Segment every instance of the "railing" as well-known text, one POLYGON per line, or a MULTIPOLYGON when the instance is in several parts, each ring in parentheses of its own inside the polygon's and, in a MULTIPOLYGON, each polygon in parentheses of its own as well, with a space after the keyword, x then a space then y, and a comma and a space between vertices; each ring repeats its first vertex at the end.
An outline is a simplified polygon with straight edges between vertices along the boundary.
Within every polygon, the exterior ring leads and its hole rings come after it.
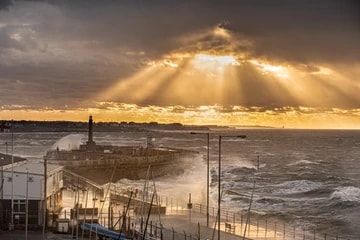
MULTIPOLYGON (((322 239, 327 240, 331 239, 342 240, 348 240, 351 238, 321 232, 316 229, 305 224, 299 224, 287 223, 282 221, 266 218, 251 211, 249 218, 247 212, 231 212, 222 207, 221 216, 221 221, 220 230, 238 236, 245 236, 252 239, 280 239, 307 240, 305 239, 320 240, 322 239)), ((191 211, 187 207, 187 203, 176 198, 158 195, 154 200, 154 204, 158 204, 166 207, 166 215, 188 214, 191 222, 191 213, 197 213, 202 215, 202 219, 192 219, 193 223, 199 223, 199 225, 206 226, 206 206, 201 204, 193 203, 191 211), (198 222, 193 221, 198 220, 198 222)), ((212 227, 215 225, 217 216, 217 208, 211 207, 210 206, 209 211, 212 227)), ((138 200, 151 199, 152 192, 147 192, 145 195, 141 192, 132 197, 138 200)), ((112 186, 110 191, 112 194, 115 188, 117 194, 129 194, 130 191, 135 189, 119 189, 112 186)))
MULTIPOLYGON (((249 218, 247 213, 236 213, 222 208, 221 215, 221 230, 235 235, 248 237, 254 239, 284 239, 303 240, 310 239, 314 240, 318 239, 331 240, 350 240, 349 237, 320 232, 315 228, 300 224, 296 224, 286 223, 279 220, 269 219, 252 212, 249 218)), ((179 214, 188 212, 187 203, 181 202, 177 199, 165 196, 158 196, 158 200, 161 205, 167 207, 167 214, 179 214)), ((193 203, 191 211, 194 213, 198 213, 203 214, 203 221, 198 222, 205 226, 206 224, 206 206, 201 204, 193 203)), ((211 207, 209 209, 209 214, 212 218, 214 225, 217 214, 217 208, 211 207)))
MULTIPOLYGON (((186 239, 190 240, 207 239, 217 239, 216 233, 212 232, 218 229, 207 228, 193 223, 193 228, 184 230, 176 229, 173 227, 164 227, 161 223, 150 220, 146 228, 146 233, 147 239, 162 239, 171 240, 186 239)), ((247 239, 286 239, 319 240, 349 240, 350 238, 343 237, 327 234, 317 234, 304 231, 305 232, 295 232, 297 230, 289 228, 289 232, 283 232, 284 229, 271 230, 261 233, 258 228, 253 228, 254 234, 246 235, 247 239)), ((136 218, 135 216, 126 218, 123 231, 131 232, 135 229, 138 234, 143 234, 145 230, 145 218, 136 218)), ((226 231, 221 233, 222 239, 234 239, 237 235, 237 239, 241 239, 240 235, 226 231), (232 238, 229 234, 233 234, 232 238)), ((119 215, 120 220, 114 230, 119 231, 123 220, 119 215)), ((269 223, 268 227, 271 227, 269 223)))

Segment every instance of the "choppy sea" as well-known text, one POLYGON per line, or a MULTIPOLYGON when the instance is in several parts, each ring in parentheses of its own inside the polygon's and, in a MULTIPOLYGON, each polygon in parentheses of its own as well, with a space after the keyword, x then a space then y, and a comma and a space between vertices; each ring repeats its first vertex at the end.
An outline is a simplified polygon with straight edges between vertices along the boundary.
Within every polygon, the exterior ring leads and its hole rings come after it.
MULTIPOLYGON (((360 130, 301 130, 279 129, 230 129, 232 130, 210 131, 210 164, 211 174, 210 205, 216 207, 218 190, 217 186, 219 154, 219 135, 234 135, 243 134, 247 135, 247 139, 223 138, 221 146, 221 176, 223 187, 222 205, 233 211, 245 211, 249 206, 249 199, 254 188, 252 204, 252 211, 262 216, 275 218, 288 222, 304 224, 330 234, 345 236, 352 239, 360 239, 360 130)), ((94 139, 97 144, 144 146, 149 139, 157 146, 163 146, 187 149, 197 151, 201 153, 197 159, 188 159, 193 163, 183 174, 175 177, 166 176, 156 180, 158 192, 163 195, 187 199, 190 192, 194 202, 206 204, 206 163, 207 143, 205 135, 192 135, 187 131, 152 131, 150 132, 95 132, 94 139)), ((74 149, 86 141, 87 133, 80 133, 43 132, 39 133, 14 133, 14 154, 25 157, 31 161, 42 161, 43 157, 47 150, 58 146, 62 149, 74 149)), ((5 142, 11 143, 11 134, 2 134, 0 138, 0 152, 5 153, 5 142)), ((124 180, 125 184, 137 184, 133 181, 124 180)))

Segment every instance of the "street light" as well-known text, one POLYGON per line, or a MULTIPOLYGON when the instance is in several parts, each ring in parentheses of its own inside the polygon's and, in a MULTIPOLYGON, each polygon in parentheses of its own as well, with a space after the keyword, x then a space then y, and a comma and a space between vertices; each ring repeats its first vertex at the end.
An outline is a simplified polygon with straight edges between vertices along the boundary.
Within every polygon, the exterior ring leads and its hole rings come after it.
POLYGON ((220 212, 221 198, 221 144, 222 138, 246 138, 246 135, 228 136, 230 135, 222 136, 220 134, 219 139, 219 160, 218 165, 219 163, 218 170, 219 168, 218 173, 218 240, 220 240, 220 222, 221 216, 220 217, 221 210, 220 212))
POLYGON ((206 205, 207 213, 206 212, 207 220, 207 227, 209 227, 209 136, 210 136, 209 132, 190 132, 190 134, 197 134, 206 135, 207 137, 207 183, 206 187, 207 193, 207 201, 206 205))

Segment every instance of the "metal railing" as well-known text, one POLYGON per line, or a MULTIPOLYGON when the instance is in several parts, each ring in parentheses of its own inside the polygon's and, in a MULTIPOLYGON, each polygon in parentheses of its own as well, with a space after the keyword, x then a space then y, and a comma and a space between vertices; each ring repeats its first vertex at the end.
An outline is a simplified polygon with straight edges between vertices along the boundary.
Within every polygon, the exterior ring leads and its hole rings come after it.
MULTIPOLYGON (((311 226, 309 226, 304 223, 289 223, 279 220, 262 216, 253 212, 250 213, 250 217, 248 217, 247 211, 239 212, 228 211, 226 208, 221 208, 221 230, 237 236, 245 236, 252 239, 276 239, 311 240, 322 239, 327 240, 331 239, 338 240, 351 240, 350 237, 336 235, 334 234, 325 233, 311 226)), ((166 207, 166 214, 188 214, 189 210, 186 202, 179 199, 158 194, 154 202, 155 203, 166 207)), ((203 214, 203 218, 199 220, 199 224, 206 227, 206 207, 207 206, 193 202, 191 212, 203 214)), ((217 208, 213 207, 209 207, 209 214, 212 218, 214 225, 217 217, 217 208)), ((152 194, 151 192, 137 194, 136 199, 149 199, 152 194)), ((129 191, 128 189, 123 189, 119 191, 117 187, 117 193, 129 191)))

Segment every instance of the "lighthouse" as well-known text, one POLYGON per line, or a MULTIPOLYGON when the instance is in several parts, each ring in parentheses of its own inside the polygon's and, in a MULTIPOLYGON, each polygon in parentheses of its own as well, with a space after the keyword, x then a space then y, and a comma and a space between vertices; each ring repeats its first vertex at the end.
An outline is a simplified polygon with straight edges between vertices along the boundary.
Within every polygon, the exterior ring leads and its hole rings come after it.
POLYGON ((89 116, 88 129, 88 139, 87 144, 88 146, 92 146, 96 144, 95 143, 93 140, 93 120, 91 115, 89 116))

